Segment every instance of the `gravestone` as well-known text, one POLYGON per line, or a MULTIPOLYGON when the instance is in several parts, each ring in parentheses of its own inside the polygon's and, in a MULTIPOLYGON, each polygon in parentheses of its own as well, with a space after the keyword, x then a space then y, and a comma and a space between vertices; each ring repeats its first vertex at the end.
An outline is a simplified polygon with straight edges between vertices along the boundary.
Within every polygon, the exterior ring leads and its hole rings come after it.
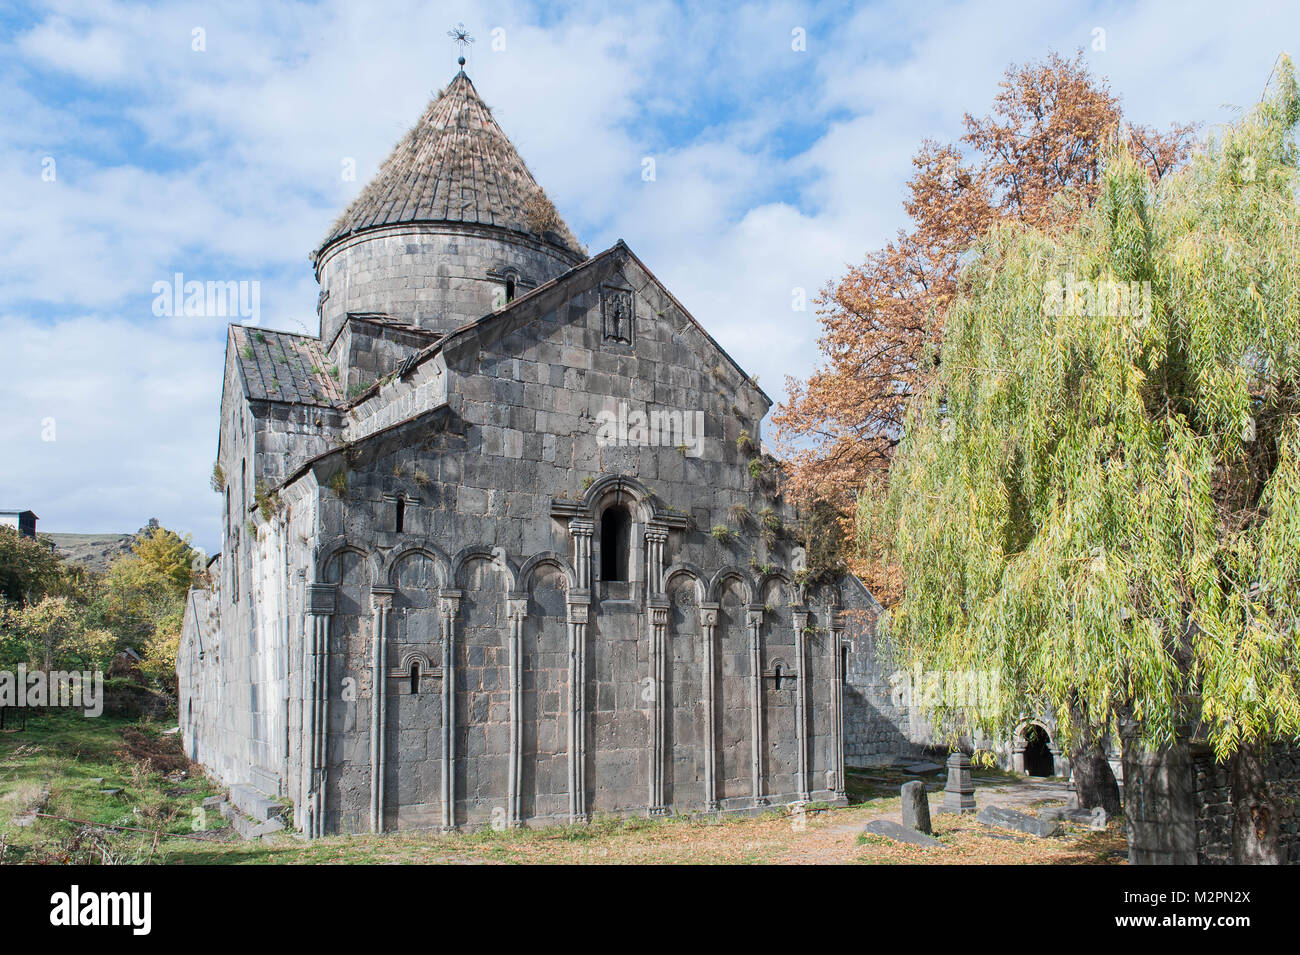
POLYGON ((1039 837, 1059 836, 1063 831, 1059 822, 1033 817, 1008 808, 992 806, 986 806, 979 811, 976 819, 980 824, 1015 830, 1039 837))
POLYGON ((971 775, 971 766, 969 758, 964 752, 953 752, 947 760, 948 771, 944 799, 941 811, 963 814, 975 812, 977 807, 974 796, 974 787, 971 775))
POLYGON ((905 783, 901 787, 903 825, 922 833, 932 834, 932 830, 928 804, 924 783, 918 780, 905 783))
POLYGON ((887 819, 878 819, 867 823, 863 830, 865 834, 881 835, 896 841, 926 847, 943 847, 943 843, 931 836, 906 827, 887 819))

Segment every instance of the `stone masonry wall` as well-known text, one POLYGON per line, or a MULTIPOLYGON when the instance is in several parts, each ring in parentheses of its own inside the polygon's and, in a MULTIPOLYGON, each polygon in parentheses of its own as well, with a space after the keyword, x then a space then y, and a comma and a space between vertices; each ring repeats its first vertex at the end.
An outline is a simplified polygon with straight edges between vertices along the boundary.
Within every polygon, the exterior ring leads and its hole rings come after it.
MULTIPOLYGON (((520 627, 519 818, 535 823, 567 820, 572 675, 568 644, 574 600, 591 602, 583 638, 584 813, 647 812, 658 797, 676 812, 705 809, 704 609, 718 603, 715 639, 717 794, 721 810, 754 809, 752 687, 761 682, 759 778, 764 803, 783 803, 802 795, 796 734, 797 681, 806 680, 804 785, 812 797, 833 800, 842 788, 832 712, 839 671, 829 630, 836 620, 829 602, 809 597, 803 666, 797 657, 791 541, 759 534, 759 512, 792 518, 752 474, 737 440, 746 429, 757 443, 766 400, 631 262, 502 319, 424 366, 446 362, 446 411, 441 419, 406 424, 318 467, 319 553, 308 577, 338 587, 337 611, 331 616, 326 831, 365 831, 375 792, 372 720, 379 711, 385 740, 383 827, 436 826, 443 817, 443 600, 453 593, 454 826, 490 825, 509 814, 511 633, 520 627), (704 440, 699 446, 605 446, 597 439, 601 411, 617 414, 620 405, 704 412, 704 440), (600 515, 618 505, 631 510, 627 581, 601 579, 600 515), (604 336, 601 283, 637 289, 633 342, 612 342, 604 336), (653 677, 653 567, 662 567, 664 676, 653 677), (571 525, 581 511, 596 527, 586 568, 580 571, 571 525), (387 635, 382 689, 373 680, 376 627, 387 635), (653 563, 646 532, 667 520, 662 556, 653 563), (657 797, 652 738, 658 733, 665 753, 657 797), (589 500, 593 480, 615 476, 623 481, 589 500), (751 626, 759 627, 758 674, 751 668, 751 626), (347 470, 342 495, 328 486, 338 468, 347 470), (654 729, 657 695, 663 694, 663 725, 654 729)), ((353 435, 373 435, 390 402, 419 404, 424 367, 405 383, 394 382, 356 411, 353 435)))
POLYGON ((411 224, 369 231, 337 242, 324 252, 316 267, 322 290, 321 338, 328 346, 350 313, 382 313, 397 321, 444 333, 488 314, 505 304, 506 278, 516 279, 518 294, 552 279, 582 261, 582 257, 537 240, 491 228, 465 225, 411 224))

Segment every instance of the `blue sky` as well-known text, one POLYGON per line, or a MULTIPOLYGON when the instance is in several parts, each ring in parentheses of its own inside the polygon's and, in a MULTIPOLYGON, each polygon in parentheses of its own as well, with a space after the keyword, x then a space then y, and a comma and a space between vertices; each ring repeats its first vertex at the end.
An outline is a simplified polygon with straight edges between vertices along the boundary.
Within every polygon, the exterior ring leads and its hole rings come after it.
POLYGON ((806 376, 816 362, 816 310, 793 310, 793 289, 814 292, 905 224, 900 202, 911 155, 924 137, 955 139, 964 113, 986 113, 1006 65, 1080 48, 1139 123, 1224 122, 1258 98, 1276 55, 1300 38, 1300 10, 1281 3, 879 3, 611 4, 260 2, 150 4, 71 1, 0 8, 0 506, 32 507, 45 531, 133 531, 153 515, 211 549, 218 538, 218 500, 206 484, 215 454, 225 328, 221 318, 155 317, 153 285, 178 273, 203 281, 258 281, 261 325, 315 333, 316 286, 307 255, 457 65, 447 30, 462 21, 475 37, 466 70, 570 225, 594 253, 622 237, 770 394, 780 399, 785 375, 806 376), (644 158, 655 158, 655 181, 641 179, 644 158), (358 172, 353 182, 340 173, 350 159, 358 172))

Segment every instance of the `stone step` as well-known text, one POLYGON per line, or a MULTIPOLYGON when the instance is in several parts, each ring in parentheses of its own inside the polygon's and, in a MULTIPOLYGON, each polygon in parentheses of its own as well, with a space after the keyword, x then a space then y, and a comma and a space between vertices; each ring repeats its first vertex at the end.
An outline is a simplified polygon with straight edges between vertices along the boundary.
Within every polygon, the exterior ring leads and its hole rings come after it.
POLYGON ((233 807, 228 807, 228 811, 224 813, 231 823, 232 827, 246 840, 253 841, 282 830, 285 828, 283 820, 277 816, 264 822, 260 822, 245 815, 233 807))
POLYGON ((255 766, 248 766, 247 771, 247 784, 263 793, 274 794, 280 792, 280 782, 278 776, 260 769, 255 766))
POLYGON ((273 818, 280 818, 288 812, 288 808, 254 787, 242 783, 230 787, 230 800, 239 810, 260 823, 267 822, 273 818))

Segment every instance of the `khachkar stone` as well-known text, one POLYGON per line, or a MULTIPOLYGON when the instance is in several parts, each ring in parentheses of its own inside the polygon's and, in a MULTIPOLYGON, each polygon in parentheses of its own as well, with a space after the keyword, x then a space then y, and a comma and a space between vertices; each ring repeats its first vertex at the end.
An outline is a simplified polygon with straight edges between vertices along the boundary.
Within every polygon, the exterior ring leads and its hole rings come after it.
POLYGON ((901 786, 902 818, 904 825, 919 832, 931 834, 932 829, 927 797, 924 783, 918 780, 906 783, 901 786))
POLYGON ((976 811, 970 759, 964 752, 953 752, 947 760, 947 782, 945 786, 945 795, 941 812, 971 813, 976 811))

